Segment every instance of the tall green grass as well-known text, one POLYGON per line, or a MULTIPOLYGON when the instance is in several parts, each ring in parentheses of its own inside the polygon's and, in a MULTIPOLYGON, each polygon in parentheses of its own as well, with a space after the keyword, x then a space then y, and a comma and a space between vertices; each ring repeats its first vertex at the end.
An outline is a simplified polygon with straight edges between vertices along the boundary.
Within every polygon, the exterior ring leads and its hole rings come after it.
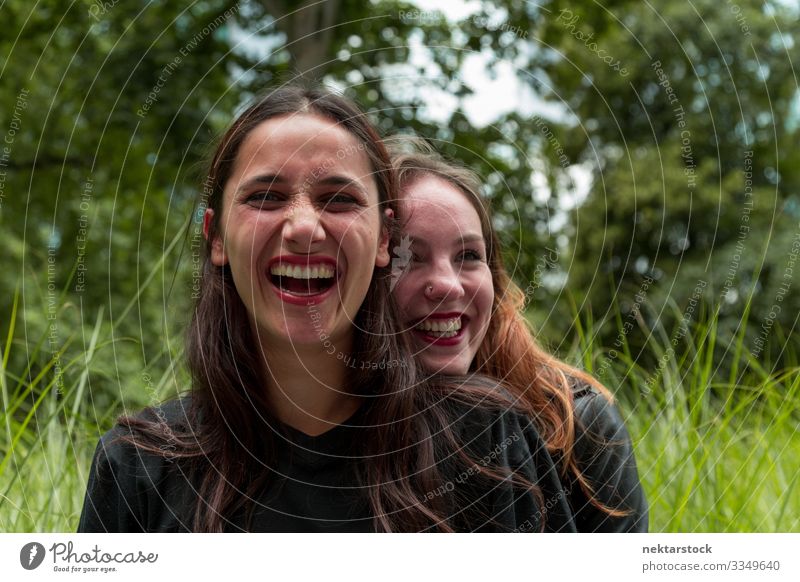
POLYGON ((28 288, 24 296, 17 287, 7 319, 0 369, 0 396, 3 400, 0 421, 0 532, 50 532, 75 531, 80 514, 91 461, 99 436, 111 427, 119 413, 135 411, 176 394, 187 387, 188 381, 180 366, 182 355, 180 332, 163 342, 158 336, 166 333, 160 330, 147 330, 147 334, 154 334, 157 350, 145 349, 142 339, 121 335, 122 326, 136 315, 144 294, 171 277, 163 268, 182 236, 178 233, 150 268, 134 296, 121 307, 112 320, 105 306, 84 305, 80 296, 70 295, 71 276, 57 297, 52 292, 45 298, 44 285, 34 276, 24 278, 28 288), (146 374, 151 379, 145 384, 142 379, 146 374))
MULTIPOLYGON (((650 532, 800 532, 800 372, 792 343, 776 328, 774 336, 783 348, 782 361, 789 365, 780 370, 772 368, 767 350, 755 357, 748 339, 749 303, 735 335, 720 338, 719 312, 704 306, 696 323, 682 333, 679 323, 671 334, 658 324, 648 327, 643 316, 636 317, 638 330, 647 338, 644 349, 634 354, 627 340, 630 334, 620 334, 622 348, 617 347, 611 365, 601 365, 609 360, 610 350, 597 345, 592 318, 576 317, 576 339, 571 358, 594 374, 605 368, 599 378, 615 392, 634 441, 638 468, 650 505, 650 532)), ((622 318, 618 311, 613 325, 622 330, 622 318)), ((679 310, 673 305, 676 322, 681 319, 679 310)), ((648 319, 658 321, 655 313, 648 319)))
MULTIPOLYGON (((800 416, 800 368, 788 342, 784 359, 790 367, 775 371, 763 357, 755 358, 748 349, 746 312, 736 335, 722 339, 716 313, 705 311, 675 345, 678 329, 648 328, 640 317, 637 322, 647 338, 643 353, 634 353, 625 336, 614 358, 608 358, 611 349, 598 343, 594 321, 584 314, 575 314, 574 341, 567 357, 597 375, 616 393, 635 445, 639 472, 651 506, 651 532, 800 532, 800 416), (721 359, 730 363, 724 370, 716 365, 721 359)), ((26 340, 19 327, 21 318, 17 293, 5 332, 0 379, 3 408, 0 417, 0 532, 74 531, 82 506, 85 484, 98 435, 107 430, 124 407, 129 411, 176 393, 186 378, 180 370, 181 344, 178 334, 165 343, 164 353, 141 364, 141 371, 153 378, 150 393, 142 390, 141 374, 121 373, 118 360, 125 357, 119 344, 130 340, 116 337, 102 307, 93 312, 94 320, 69 337, 54 354, 46 346, 46 331, 38 338, 26 340)), ((622 328, 622 319, 618 311, 610 325, 622 328)))
POLYGON ((46 332, 30 344, 15 337, 16 325, 21 319, 18 292, 14 299, 10 322, 3 347, 0 386, 3 407, 0 416, 0 449, 2 453, 0 464, 0 532, 57 532, 74 530, 82 507, 86 481, 98 436, 113 425, 114 419, 125 408, 133 410, 151 403, 152 398, 167 398, 173 365, 169 365, 163 370, 157 369, 166 358, 155 358, 152 364, 141 369, 157 378, 151 395, 143 393, 135 381, 123 380, 116 391, 107 389, 115 379, 108 371, 108 360, 112 358, 114 344, 131 340, 114 338, 101 306, 92 325, 80 331, 89 335, 74 333, 54 352, 50 353, 46 332), (28 362, 18 374, 9 366, 14 350, 23 352, 28 362))

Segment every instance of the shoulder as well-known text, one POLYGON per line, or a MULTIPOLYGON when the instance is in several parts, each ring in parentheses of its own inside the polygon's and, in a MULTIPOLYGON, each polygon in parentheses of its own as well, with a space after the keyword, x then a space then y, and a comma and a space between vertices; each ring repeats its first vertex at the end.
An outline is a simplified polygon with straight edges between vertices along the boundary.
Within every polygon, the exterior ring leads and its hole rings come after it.
POLYGON ((631 439, 619 408, 608 397, 592 386, 580 382, 573 387, 576 432, 573 453, 579 468, 594 490, 597 500, 609 507, 622 511, 626 515, 612 516, 594 507, 576 482, 571 483, 571 501, 579 531, 647 531, 648 515, 647 503, 640 482, 631 439))
POLYGON ((573 387, 574 412, 576 423, 576 439, 588 434, 608 440, 610 444, 623 442, 629 438, 625 425, 625 421, 619 407, 610 398, 595 387, 583 382, 574 382, 573 387))
POLYGON ((517 467, 529 462, 533 459, 539 460, 539 456, 546 453, 546 445, 533 421, 522 409, 518 401, 503 385, 491 380, 476 377, 477 384, 471 384, 471 388, 479 387, 467 396, 464 391, 455 391, 441 401, 450 429, 469 453, 478 458, 483 458, 488 455, 492 462, 502 465, 517 467))
POLYGON ((477 399, 465 398, 461 395, 455 395, 445 403, 452 431, 460 442, 462 452, 470 458, 463 465, 443 464, 444 473, 464 499, 474 499, 465 514, 470 514, 468 531, 576 531, 562 484, 558 476, 557 468, 535 423, 516 403, 514 397, 499 384, 494 383, 493 393, 481 401, 479 393, 477 399), (515 477, 499 482, 487 479, 483 472, 484 468, 515 477))
POLYGON ((169 442, 169 430, 176 430, 185 420, 186 402, 172 401, 140 412, 130 417, 135 422, 149 423, 164 423, 160 445, 148 440, 147 447, 135 429, 124 423, 119 423, 100 437, 93 458, 78 532, 106 532, 167 531, 182 528, 173 511, 165 511, 165 507, 180 507, 178 496, 182 498, 181 472, 173 458, 169 442))
POLYGON ((525 417, 518 401, 503 385, 492 379, 476 375, 463 378, 453 389, 440 400, 440 405, 453 426, 469 432, 488 428, 515 427, 521 424, 526 424, 525 417))
MULTIPOLYGON (((170 435, 186 426, 187 422, 188 399, 170 401, 147 408, 129 417, 135 426, 140 423, 159 428, 161 443, 155 446, 156 450, 146 450, 144 439, 129 424, 119 422, 111 429, 102 435, 96 447, 93 467, 100 479, 112 477, 122 486, 128 480, 144 478, 150 480, 160 478, 164 472, 164 463, 170 461, 170 442, 170 435)), ((154 444, 148 440, 147 445, 154 444)))
MULTIPOLYGON (((171 435, 178 430, 183 431, 190 427, 188 412, 191 404, 191 397, 170 400, 148 407, 132 415, 123 414, 115 426, 101 437, 97 449, 115 457, 124 457, 138 451, 142 447, 137 447, 135 443, 139 440, 136 428, 131 428, 146 426, 157 429, 161 433, 161 437, 167 445, 171 435), (128 422, 122 422, 123 417, 128 422)), ((144 446, 144 440, 140 441, 144 446)))
POLYGON ((189 418, 192 401, 192 397, 188 395, 180 398, 175 398, 146 408, 134 415, 134 419, 145 421, 163 423, 171 427, 188 427, 189 423, 189 418))

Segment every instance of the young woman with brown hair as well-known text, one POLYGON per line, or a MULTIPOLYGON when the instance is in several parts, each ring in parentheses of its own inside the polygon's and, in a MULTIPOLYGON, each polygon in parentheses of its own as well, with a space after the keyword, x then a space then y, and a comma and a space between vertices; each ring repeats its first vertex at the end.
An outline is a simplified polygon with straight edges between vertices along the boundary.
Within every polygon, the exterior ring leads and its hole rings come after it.
POLYGON ((419 359, 430 373, 482 374, 500 381, 529 412, 552 457, 556 460, 578 531, 647 531, 648 520, 647 505, 638 477, 630 439, 609 391, 594 378, 550 354, 538 344, 523 314, 525 296, 504 269, 499 241, 487 205, 480 194, 480 181, 475 173, 442 157, 426 141, 400 136, 391 141, 401 198, 402 228, 409 244, 411 259, 402 274, 396 272, 394 294, 419 359))
POLYGON ((575 531, 554 464, 534 425, 495 383, 484 379, 427 378, 417 366, 390 297, 391 271, 388 249, 397 244, 395 187, 389 154, 365 116, 349 100, 320 89, 281 87, 266 94, 240 115, 223 136, 210 165, 207 182, 211 190, 204 222, 206 243, 200 293, 188 332, 187 349, 192 385, 188 397, 123 418, 98 443, 78 531, 575 531))

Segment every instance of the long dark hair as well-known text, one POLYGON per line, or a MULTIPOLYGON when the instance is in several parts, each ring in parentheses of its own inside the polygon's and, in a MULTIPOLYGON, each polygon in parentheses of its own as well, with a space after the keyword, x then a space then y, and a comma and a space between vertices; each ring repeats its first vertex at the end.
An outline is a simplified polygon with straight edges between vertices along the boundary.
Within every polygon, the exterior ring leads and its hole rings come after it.
POLYGON ((585 477, 573 454, 573 448, 576 438, 576 420, 573 390, 576 382, 591 386, 612 403, 613 397, 608 389, 592 376, 561 360, 541 346, 524 314, 525 295, 508 274, 503 261, 499 239, 493 223, 490 207, 480 193, 481 183, 478 175, 471 170, 442 156, 426 141, 418 137, 402 135, 387 139, 393 154, 393 163, 400 192, 422 177, 432 175, 445 180, 461 191, 476 211, 480 219, 494 291, 492 314, 487 332, 471 366, 471 370, 500 381, 526 406, 549 450, 560 462, 562 477, 570 476, 580 487, 594 506, 612 516, 621 516, 630 513, 627 509, 607 507, 597 499, 593 486, 585 477))
MULTIPOLYGON (((179 460, 197 485, 198 500, 191 525, 195 531, 223 532, 230 517, 245 508, 251 518, 254 499, 270 478, 277 442, 273 433, 274 419, 262 388, 262 366, 245 310, 227 266, 217 267, 210 262, 211 241, 220 221, 223 191, 241 145, 251 131, 270 118, 301 112, 317 115, 336 122, 362 142, 378 187, 380 215, 390 235, 390 249, 399 242, 396 222, 385 217, 383 209, 392 208, 397 216, 394 177, 387 149, 365 115, 348 99, 320 88, 284 86, 271 90, 244 111, 223 135, 209 165, 206 183, 208 208, 215 210, 205 248, 200 292, 187 335, 188 366, 192 377, 191 400, 184 424, 146 419, 143 415, 123 417, 119 422, 131 430, 123 439, 152 454, 179 460)), ((358 443, 358 477, 367 491, 377 531, 452 530, 453 500, 439 497, 422 502, 425 492, 435 490, 443 480, 439 469, 442 443, 460 463, 475 465, 484 476, 493 480, 508 480, 542 500, 536 487, 504 469, 478 465, 465 453, 452 426, 447 402, 466 402, 470 406, 507 408, 514 405, 487 382, 426 378, 413 359, 407 337, 401 332, 394 302, 389 300, 391 271, 389 266, 375 269, 369 290, 355 320, 356 331, 352 357, 367 363, 385 363, 378 373, 356 366, 348 380, 353 394, 366 396, 363 425, 370 434, 358 443)))

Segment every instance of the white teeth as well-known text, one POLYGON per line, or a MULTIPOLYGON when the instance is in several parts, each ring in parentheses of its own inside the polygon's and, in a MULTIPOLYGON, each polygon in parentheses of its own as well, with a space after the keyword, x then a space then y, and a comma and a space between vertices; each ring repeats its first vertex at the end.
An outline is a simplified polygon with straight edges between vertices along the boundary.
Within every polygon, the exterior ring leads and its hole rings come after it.
POLYGON ((428 335, 439 338, 451 338, 456 336, 459 333, 455 331, 450 332, 442 331, 443 332, 431 331, 425 331, 428 335))
POLYGON ((312 267, 295 265, 281 264, 277 263, 271 267, 270 272, 272 275, 289 277, 301 279, 324 278, 333 278, 335 271, 333 267, 329 265, 316 265, 312 267))
POLYGON ((457 332, 453 331, 455 332, 442 332, 439 337, 448 338, 455 337, 457 334, 457 332))
POLYGON ((454 337, 461 328, 462 326, 461 317, 444 320, 424 320, 415 327, 419 330, 428 332, 432 335, 439 337, 454 337))

